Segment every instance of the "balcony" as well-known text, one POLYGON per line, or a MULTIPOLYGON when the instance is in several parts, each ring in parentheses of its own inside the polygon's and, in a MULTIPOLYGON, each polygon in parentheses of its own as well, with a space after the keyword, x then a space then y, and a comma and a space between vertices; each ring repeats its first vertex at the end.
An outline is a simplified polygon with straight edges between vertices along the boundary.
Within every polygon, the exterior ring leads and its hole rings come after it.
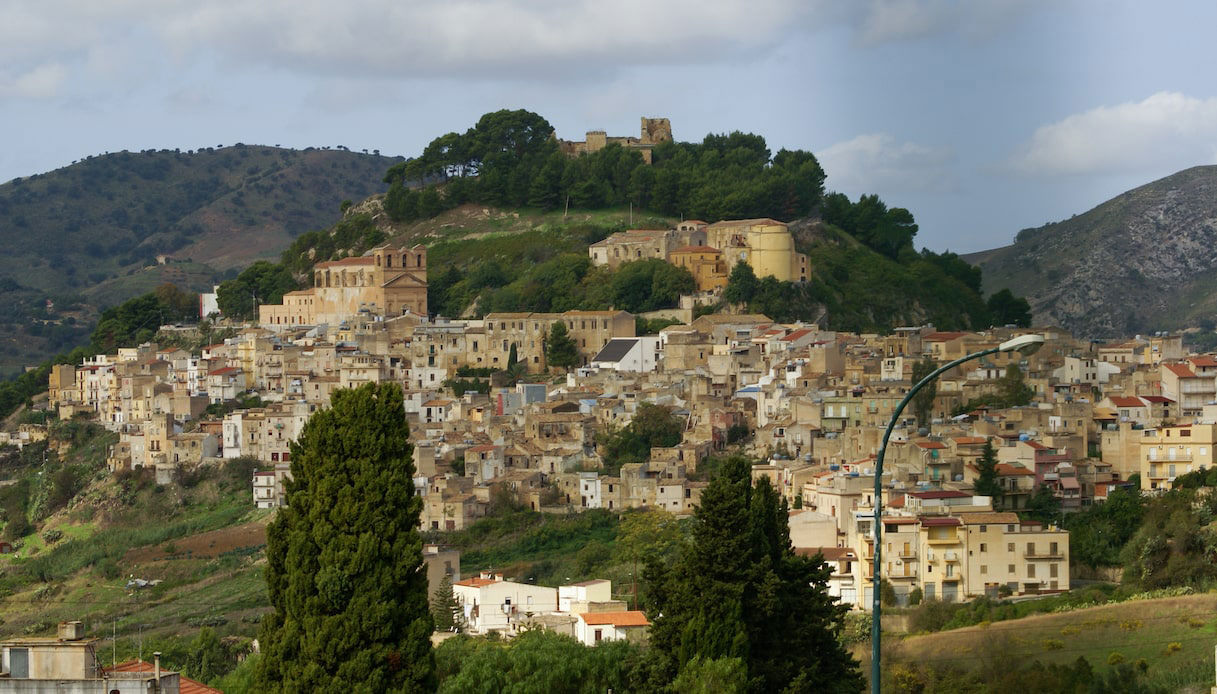
POLYGON ((931 536, 927 538, 927 543, 931 545, 950 545, 959 544, 959 538, 953 534, 952 535, 939 537, 931 536))
POLYGON ((960 574, 954 574, 952 575, 944 575, 940 577, 940 580, 944 582, 957 582, 961 581, 962 577, 960 574))
POLYGON ((1058 550, 1056 552, 1048 551, 1040 551, 1024 552, 1023 556, 1028 560, 1062 560, 1065 558, 1063 553, 1058 550))

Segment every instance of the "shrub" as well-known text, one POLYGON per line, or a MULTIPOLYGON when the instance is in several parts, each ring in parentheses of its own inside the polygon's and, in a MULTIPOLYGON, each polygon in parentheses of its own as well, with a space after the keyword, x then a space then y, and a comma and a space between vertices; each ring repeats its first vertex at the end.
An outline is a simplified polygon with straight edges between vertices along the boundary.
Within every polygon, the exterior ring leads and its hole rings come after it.
POLYGON ((1107 660, 1108 664, 1113 666, 1120 664, 1124 662, 1124 657, 1121 653, 1117 652, 1112 652, 1109 656, 1107 660))
POLYGON ((1050 638, 1051 639, 1045 639, 1042 643, 1043 650, 1060 650, 1064 648, 1064 644, 1063 640, 1050 638))

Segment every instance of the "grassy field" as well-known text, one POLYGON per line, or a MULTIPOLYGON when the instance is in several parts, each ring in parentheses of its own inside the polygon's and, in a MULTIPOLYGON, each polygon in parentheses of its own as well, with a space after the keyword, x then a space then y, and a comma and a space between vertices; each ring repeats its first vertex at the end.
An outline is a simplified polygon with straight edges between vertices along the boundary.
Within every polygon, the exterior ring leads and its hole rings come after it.
POLYGON ((1213 647, 1217 640, 1217 594, 1210 593, 1152 600, 1135 601, 993 623, 906 638, 886 637, 884 648, 885 666, 901 663, 939 666, 987 672, 1027 665, 1034 661, 1066 664, 1084 657, 1098 670, 1119 662, 1134 663, 1145 660, 1149 682, 1170 687, 1191 684, 1194 677, 1211 684, 1213 669, 1213 647))

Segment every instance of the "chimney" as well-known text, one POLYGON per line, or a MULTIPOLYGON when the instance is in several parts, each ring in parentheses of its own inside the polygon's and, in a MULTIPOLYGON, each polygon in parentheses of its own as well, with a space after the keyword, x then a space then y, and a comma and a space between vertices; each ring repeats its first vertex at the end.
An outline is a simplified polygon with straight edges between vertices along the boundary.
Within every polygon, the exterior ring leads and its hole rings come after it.
POLYGON ((160 692, 161 671, 160 660, 161 652, 157 651, 153 653, 154 659, 154 674, 156 685, 156 691, 160 692))

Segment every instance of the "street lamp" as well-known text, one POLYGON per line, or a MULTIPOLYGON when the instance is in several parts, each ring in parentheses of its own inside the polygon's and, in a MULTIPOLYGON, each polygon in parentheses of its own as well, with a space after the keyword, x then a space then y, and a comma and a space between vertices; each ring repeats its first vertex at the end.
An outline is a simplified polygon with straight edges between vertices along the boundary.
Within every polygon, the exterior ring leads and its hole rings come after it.
POLYGON ((880 694, 880 673, 881 597, 880 584, 882 515, 882 476, 885 453, 890 436, 901 414, 913 397, 925 386, 947 371, 963 363, 994 354, 1016 352, 1024 356, 1032 354, 1044 344, 1046 338, 1037 334, 1025 334, 1006 341, 996 347, 972 353, 941 366, 923 378, 914 385, 895 409, 884 433, 878 453, 874 472, 873 525, 874 542, 872 576, 872 640, 871 688, 872 694, 880 694))

